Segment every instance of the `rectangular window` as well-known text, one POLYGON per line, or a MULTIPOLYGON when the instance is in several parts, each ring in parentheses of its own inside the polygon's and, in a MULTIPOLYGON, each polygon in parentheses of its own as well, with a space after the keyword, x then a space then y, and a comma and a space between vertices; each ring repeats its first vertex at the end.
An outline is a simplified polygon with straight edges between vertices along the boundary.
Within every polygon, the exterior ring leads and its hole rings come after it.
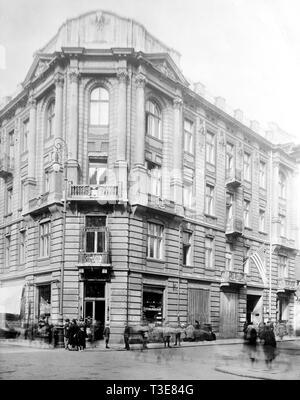
POLYGON ((282 279, 283 278, 288 278, 288 260, 286 256, 283 256, 279 255, 278 258, 278 277, 282 279))
POLYGON ((209 215, 214 215, 214 188, 212 185, 206 184, 205 205, 205 212, 209 215))
POLYGON ((38 317, 46 317, 51 315, 51 284, 46 284, 48 285, 44 285, 38 286, 38 317))
POLYGON ((188 152, 189 153, 194 154, 194 141, 193 137, 194 135, 193 133, 194 129, 194 125, 192 121, 185 119, 184 122, 184 151, 188 152))
POLYGON ((49 171, 45 171, 44 176, 44 193, 46 193, 50 192, 50 176, 49 171))
POLYGON ((250 274, 250 248, 246 247, 244 248, 243 261, 243 269, 245 274, 250 274))
POLYGON ((49 257, 50 251, 50 221, 39 224, 41 225, 40 226, 40 253, 39 251, 40 257, 49 257))
POLYGON ((12 212, 12 202, 13 194, 13 190, 12 188, 8 188, 7 190, 6 209, 6 214, 11 214, 12 212))
POLYGON ((230 144, 232 143, 227 143, 226 146, 226 168, 227 174, 231 174, 233 172, 234 168, 234 145, 230 144))
POLYGON ((89 184, 92 185, 105 185, 107 182, 107 160, 108 159, 105 158, 101 159, 90 159, 89 162, 89 184))
POLYGON ((25 187, 24 182, 21 182, 21 208, 24 209, 25 203, 25 187))
POLYGON ((185 207, 190 209, 193 208, 193 185, 194 184, 185 182, 184 184, 183 191, 183 202, 185 207))
POLYGON ((162 260, 163 258, 163 226, 159 224, 152 223, 148 223, 148 234, 147 253, 147 257, 162 260))
POLYGON ((192 265, 192 234, 188 232, 183 232, 182 240, 183 246, 182 250, 183 254, 183 265, 187 265, 188 266, 192 265))
POLYGON ((163 321, 163 307, 164 289, 161 287, 152 286, 148 285, 143 285, 143 320, 144 320, 150 323, 154 323, 161 324, 163 321))
POLYGON ((23 122, 23 129, 22 142, 21 144, 22 148, 22 152, 26 152, 28 149, 28 145, 29 127, 29 119, 28 119, 23 122))
POLYGON ((231 271, 233 270, 232 249, 230 244, 228 243, 226 243, 225 256, 225 268, 227 271, 231 271))
POLYGON ((280 236, 282 237, 286 237, 286 227, 287 229, 286 222, 286 216, 284 215, 279 215, 280 227, 280 236))
POLYGON ((85 253, 105 253, 107 250, 107 239, 106 220, 106 216, 86 216, 85 235, 85 253))
POLYGON ((20 232, 19 243, 19 260, 20 264, 22 264, 26 262, 26 230, 20 232))
POLYGON ((11 238, 10 236, 6 236, 5 239, 5 262, 6 268, 9 268, 10 266, 10 260, 11 244, 11 238))
POLYGON ((245 152, 244 151, 243 167, 243 171, 244 179, 250 182, 251 182, 251 155, 249 153, 245 152))
POLYGON ((246 227, 250 227, 250 201, 246 200, 244 200, 243 207, 244 205, 243 212, 244 226, 246 227))
POLYGON ((9 167, 12 168, 13 168, 14 162, 14 131, 10 131, 12 132, 9 132, 9 167))
POLYGON ((205 238, 205 267, 209 269, 212 269, 213 267, 213 239, 211 238, 205 238))
POLYGON ((259 168, 259 185, 260 187, 265 189, 266 187, 266 163, 264 161, 260 161, 259 168))
POLYGON ((259 211, 259 231, 261 232, 265 232, 265 210, 261 209, 259 211))
POLYGON ((209 132, 207 132, 206 139, 206 162, 213 164, 215 164, 215 136, 213 133, 209 132))
POLYGON ((233 214, 233 194, 229 193, 227 193, 226 196, 226 225, 228 225, 232 222, 233 214))
POLYGON ((161 197, 162 189, 162 181, 161 170, 161 166, 149 161, 147 161, 148 179, 149 177, 148 184, 148 192, 153 195, 156 196, 161 197))

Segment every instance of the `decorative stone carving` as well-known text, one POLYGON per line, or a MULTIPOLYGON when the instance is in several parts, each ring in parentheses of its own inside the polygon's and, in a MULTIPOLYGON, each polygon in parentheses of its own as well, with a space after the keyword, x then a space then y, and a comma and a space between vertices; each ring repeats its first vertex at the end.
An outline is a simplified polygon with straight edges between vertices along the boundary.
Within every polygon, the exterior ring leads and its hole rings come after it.
POLYGON ((135 78, 136 83, 137 87, 144 88, 147 82, 147 80, 145 76, 146 75, 144 75, 140 73, 138 73, 135 78))
POLYGON ((47 68, 48 67, 48 63, 44 61, 40 61, 38 64, 37 68, 36 68, 34 76, 37 77, 41 75, 47 68))
POLYGON ((72 70, 74 71, 70 71, 69 74, 69 78, 71 83, 77 83, 80 77, 80 72, 79 74, 78 70, 72 70))
POLYGON ((64 78, 62 74, 61 73, 57 73, 54 78, 54 81, 56 86, 63 87, 64 82, 64 78))
POLYGON ((174 97, 173 103, 173 107, 177 109, 180 109, 183 105, 183 101, 180 97, 176 97, 175 99, 174 97))
POLYGON ((117 73, 117 77, 120 83, 127 83, 129 78, 129 76, 128 72, 126 68, 118 68, 117 73))
POLYGON ((97 13, 95 17, 95 18, 94 22, 97 28, 98 31, 103 30, 103 29, 109 22, 102 13, 97 13))
POLYGON ((174 74, 168 66, 165 60, 163 64, 157 64, 156 67, 161 72, 168 77, 174 80, 176 80, 176 76, 174 74))
POLYGON ((30 107, 31 108, 36 108, 37 104, 37 102, 33 95, 31 94, 28 99, 28 104, 30 107))

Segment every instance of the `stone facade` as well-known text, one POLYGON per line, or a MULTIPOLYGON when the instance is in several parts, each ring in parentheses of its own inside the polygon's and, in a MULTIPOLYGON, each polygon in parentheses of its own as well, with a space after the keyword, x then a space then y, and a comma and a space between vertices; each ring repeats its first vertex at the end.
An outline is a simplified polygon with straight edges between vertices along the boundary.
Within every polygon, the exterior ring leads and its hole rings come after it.
POLYGON ((111 322, 112 340, 121 342, 124 323, 137 324, 143 321, 195 322, 210 323, 220 337, 235 337, 241 334, 245 319, 282 319, 292 324, 294 319, 295 263, 297 236, 297 201, 292 194, 296 173, 296 160, 292 147, 275 145, 242 123, 241 112, 234 118, 224 111, 223 102, 211 103, 191 88, 178 66, 180 55, 149 34, 139 23, 105 12, 92 12, 66 22, 51 41, 38 53, 23 84, 23 90, 0 110, 1 153, 0 182, 0 282, 1 286, 25 285, 25 318, 29 323, 43 314, 49 315, 55 324, 62 317, 76 318, 89 315, 103 323, 111 322), (61 171, 55 172, 55 161, 61 162, 61 171))

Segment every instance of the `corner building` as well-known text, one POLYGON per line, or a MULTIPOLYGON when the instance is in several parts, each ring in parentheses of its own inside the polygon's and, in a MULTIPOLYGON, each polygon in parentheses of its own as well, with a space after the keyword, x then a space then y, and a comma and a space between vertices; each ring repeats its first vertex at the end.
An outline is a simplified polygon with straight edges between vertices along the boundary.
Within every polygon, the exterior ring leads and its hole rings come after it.
POLYGON ((297 251, 296 200, 293 193, 296 171, 296 155, 292 145, 276 146, 257 132, 255 123, 250 127, 243 123, 243 113, 237 109, 233 116, 225 111, 223 98, 207 101, 198 84, 192 89, 179 67, 180 55, 147 32, 139 23, 108 12, 92 12, 67 21, 45 47, 38 51, 20 91, 0 109, 1 154, 0 179, 0 264, 0 289, 19 286, 23 288, 25 320, 30 323, 44 314, 58 323, 61 309, 64 318, 91 317, 103 323, 110 322, 112 341, 121 342, 125 322, 137 324, 143 321, 195 322, 211 323, 219 338, 240 336, 245 319, 250 320, 258 313, 260 318, 282 319, 294 325, 294 294, 296 287, 294 259, 297 251), (62 169, 56 173, 53 167, 57 160, 62 169), (66 194, 67 202, 65 214, 62 200, 66 194), (260 253, 258 261, 249 256, 260 253))

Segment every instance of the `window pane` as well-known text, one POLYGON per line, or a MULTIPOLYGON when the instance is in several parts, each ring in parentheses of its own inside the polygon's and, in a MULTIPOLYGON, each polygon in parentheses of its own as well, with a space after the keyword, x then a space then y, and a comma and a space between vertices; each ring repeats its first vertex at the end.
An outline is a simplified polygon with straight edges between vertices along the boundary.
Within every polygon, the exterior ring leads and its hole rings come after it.
POLYGON ((103 102, 101 103, 100 104, 100 116, 99 124, 102 125, 108 125, 109 121, 109 103, 107 102, 103 102))
POLYGON ((100 112, 98 103, 94 102, 93 101, 90 105, 90 124, 93 125, 99 125, 100 115, 99 117, 100 112))
POLYGON ((87 232, 86 233, 86 252, 94 253, 95 251, 95 232, 91 232, 89 231, 87 232))
POLYGON ((100 253, 105 252, 105 236, 106 238, 105 232, 97 232, 97 252, 100 253))
POLYGON ((95 89, 91 92, 91 100, 100 100, 100 88, 97 88, 95 89))
POLYGON ((104 216, 87 216, 86 219, 86 227, 89 228, 96 228, 105 227, 106 225, 106 217, 104 216))

